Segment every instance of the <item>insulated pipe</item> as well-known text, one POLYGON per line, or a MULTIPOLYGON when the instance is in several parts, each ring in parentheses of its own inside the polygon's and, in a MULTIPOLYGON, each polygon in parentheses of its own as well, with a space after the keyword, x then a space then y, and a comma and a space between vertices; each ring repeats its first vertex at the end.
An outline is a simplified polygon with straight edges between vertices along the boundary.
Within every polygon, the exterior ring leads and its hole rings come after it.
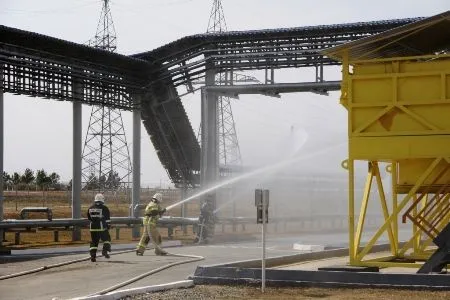
MULTIPOLYGON (((9 220, 0 222, 0 229, 23 228, 48 228, 76 226, 82 227, 83 226, 88 226, 89 222, 87 219, 83 218, 84 219, 53 219, 52 221, 44 220, 34 220, 30 219, 26 220, 9 220)), ((158 225, 166 226, 170 225, 174 226, 187 225, 197 225, 199 221, 198 217, 184 218, 179 217, 163 216, 158 221, 158 225)), ((125 225, 138 224, 142 224, 142 218, 118 217, 112 217, 111 220, 111 224, 114 225, 120 224, 125 225)))

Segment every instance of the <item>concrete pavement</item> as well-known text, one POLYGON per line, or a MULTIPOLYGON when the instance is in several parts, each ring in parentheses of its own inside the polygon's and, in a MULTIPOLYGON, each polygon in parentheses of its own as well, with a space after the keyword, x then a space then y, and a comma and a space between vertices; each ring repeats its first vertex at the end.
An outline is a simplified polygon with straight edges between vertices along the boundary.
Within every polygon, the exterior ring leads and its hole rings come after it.
MULTIPOLYGON (((2 280, 0 282, 0 294, 2 299, 16 300, 21 299, 65 299, 89 295, 149 271, 171 263, 186 260, 187 258, 168 256, 157 256, 149 249, 143 256, 136 256, 134 252, 112 255, 110 259, 98 258, 96 263, 85 261, 14 278, 2 280)), ((204 261, 175 266, 145 278, 126 287, 129 288, 160 284, 187 279, 195 270, 198 264, 205 265, 260 258, 261 252, 259 237, 255 236, 254 240, 241 241, 217 244, 166 248, 170 253, 199 255, 205 257, 204 261)), ((20 255, 14 250, 9 262, 0 264, 0 276, 24 271, 48 265, 88 257, 87 246, 64 249, 59 248, 32 250, 22 250, 20 255), (27 260, 23 262, 24 256, 29 256, 27 260)), ((267 248, 267 256, 277 256, 298 253, 300 252, 295 250, 289 250, 289 239, 283 244, 268 237, 267 248)), ((114 245, 114 249, 134 249, 135 244, 121 245, 114 245)))

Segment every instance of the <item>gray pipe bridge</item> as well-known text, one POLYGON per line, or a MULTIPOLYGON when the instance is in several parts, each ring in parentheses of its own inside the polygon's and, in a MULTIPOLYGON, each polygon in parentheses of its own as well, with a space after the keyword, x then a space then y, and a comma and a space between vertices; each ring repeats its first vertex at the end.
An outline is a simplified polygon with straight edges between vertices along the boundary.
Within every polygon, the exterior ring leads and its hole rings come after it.
MULTIPOLYGON (((358 39, 413 22, 419 18, 305 27, 203 34, 185 37, 149 52, 126 56, 47 36, 0 25, 0 72, 4 92, 92 105, 100 105, 127 110, 139 109, 141 118, 162 163, 172 181, 176 184, 184 184, 188 186, 198 186, 200 170, 200 147, 176 89, 180 85, 186 86, 188 91, 193 92, 193 81, 225 71, 231 72, 247 70, 270 70, 268 81, 273 83, 273 69, 311 67, 316 68, 317 82, 303 83, 302 91, 334 90, 339 89, 339 82, 323 83, 323 67, 340 64, 318 53, 323 49, 358 39)), ((260 88, 277 94, 277 87, 264 85, 260 88)))

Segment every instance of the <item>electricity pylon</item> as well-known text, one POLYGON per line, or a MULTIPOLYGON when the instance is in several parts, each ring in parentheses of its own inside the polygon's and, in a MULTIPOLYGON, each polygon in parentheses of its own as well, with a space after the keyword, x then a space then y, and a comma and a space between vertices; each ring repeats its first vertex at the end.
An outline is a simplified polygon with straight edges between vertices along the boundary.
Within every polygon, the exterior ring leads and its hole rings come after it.
MULTIPOLYGON (((93 106, 83 149, 82 160, 82 179, 83 189, 89 189, 101 191, 107 191, 116 190, 122 186, 129 184, 129 179, 131 172, 131 162, 122 117, 120 110, 110 108, 103 106, 93 106)), ((117 46, 116 34, 109 4, 109 0, 103 0, 102 11, 99 19, 95 36, 88 44, 94 47, 113 52, 116 50, 117 46)), ((101 97, 113 97, 106 93, 102 93, 101 97)))
MULTIPOLYGON (((219 96, 218 101, 218 114, 219 154, 219 164, 221 169, 232 173, 234 168, 242 166, 242 160, 231 106, 231 102, 229 97, 219 96)), ((207 33, 214 32, 220 32, 227 31, 227 27, 222 7, 221 0, 213 0, 213 4, 210 15, 207 29, 207 33)), ((232 78, 225 73, 216 74, 215 85, 226 85, 232 84, 231 80, 236 79, 248 80, 251 81, 251 77, 241 78, 232 78)), ((227 175, 222 172, 222 176, 227 175)))

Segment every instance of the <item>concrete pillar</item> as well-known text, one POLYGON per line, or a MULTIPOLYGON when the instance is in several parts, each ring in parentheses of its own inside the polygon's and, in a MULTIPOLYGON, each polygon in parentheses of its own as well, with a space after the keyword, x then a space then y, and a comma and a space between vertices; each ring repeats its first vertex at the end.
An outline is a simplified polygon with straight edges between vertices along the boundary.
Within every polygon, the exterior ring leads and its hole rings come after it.
MULTIPOLYGON (((77 219, 81 218, 81 175, 82 147, 82 106, 81 101, 73 101, 73 160, 72 183, 72 218, 77 219)), ((83 92, 83 87, 81 83, 74 82, 72 87, 74 95, 74 100, 78 98, 78 100, 82 99, 83 92), (79 97, 75 97, 76 94, 79 97)), ((81 241, 81 229, 78 227, 74 227, 72 235, 72 241, 81 241)))
MULTIPOLYGON (((132 151, 133 155, 132 160, 132 176, 133 180, 132 187, 132 208, 131 212, 133 217, 139 217, 136 212, 135 207, 139 204, 140 200, 140 185, 141 181, 140 176, 141 154, 141 113, 140 109, 134 109, 133 112, 133 146, 132 151)), ((140 234, 138 225, 133 225, 132 236, 134 238, 138 238, 140 234)), ((136 103, 141 103, 141 95, 134 95, 132 100, 136 103)))
MULTIPOLYGON (((212 92, 208 92, 207 87, 213 85, 215 81, 215 69, 208 69, 206 72, 206 87, 202 88, 201 95, 201 138, 201 179, 200 181, 202 190, 203 189, 210 187, 215 183, 217 183, 219 176, 219 162, 218 139, 218 95, 212 92)), ((216 191, 211 191, 209 194, 208 201, 211 201, 211 207, 214 211, 216 208, 216 191)))

